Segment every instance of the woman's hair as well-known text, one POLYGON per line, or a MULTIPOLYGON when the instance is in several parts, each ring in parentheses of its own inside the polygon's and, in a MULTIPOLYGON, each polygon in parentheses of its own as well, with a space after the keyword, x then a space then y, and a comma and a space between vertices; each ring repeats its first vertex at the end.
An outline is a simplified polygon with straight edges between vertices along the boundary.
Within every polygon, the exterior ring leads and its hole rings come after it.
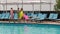
POLYGON ((18 9, 19 9, 19 8, 18 7, 18 9))
POLYGON ((23 10, 23 8, 20 9, 23 10))
POLYGON ((12 7, 11 9, 13 9, 12 7))

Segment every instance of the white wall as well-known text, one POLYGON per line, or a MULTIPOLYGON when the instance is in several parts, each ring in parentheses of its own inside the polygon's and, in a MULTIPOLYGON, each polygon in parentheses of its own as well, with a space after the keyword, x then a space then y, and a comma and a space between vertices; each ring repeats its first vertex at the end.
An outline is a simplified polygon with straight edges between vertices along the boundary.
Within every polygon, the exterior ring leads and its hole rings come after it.
MULTIPOLYGON (((50 11, 50 5, 48 4, 41 4, 41 11, 50 11)), ((33 9, 32 5, 23 5, 23 6, 24 11, 32 11, 33 9)), ((11 6, 14 10, 17 10, 17 6, 15 5, 7 5, 7 10, 10 10, 11 6)), ((55 10, 54 9, 54 6, 56 2, 55 0, 51 0, 51 1, 53 4, 51 6, 51 11, 55 10)), ((40 10, 40 5, 34 4, 34 10, 38 10, 36 11, 40 10)), ((22 2, 21 0, 7 0, 8 3, 18 2, 22 2)), ((5 7, 4 9, 2 5, 0 5, 0 10, 6 10, 6 4, 5 7)), ((25 1, 40 1, 40 0, 23 0, 23 2, 25 1)), ((6 0, 0 0, 1 3, 6 3, 6 0)), ((42 0, 41 1, 45 1, 50 2, 50 0, 42 0)), ((22 5, 19 5, 19 9, 20 7, 21 9, 22 5)))

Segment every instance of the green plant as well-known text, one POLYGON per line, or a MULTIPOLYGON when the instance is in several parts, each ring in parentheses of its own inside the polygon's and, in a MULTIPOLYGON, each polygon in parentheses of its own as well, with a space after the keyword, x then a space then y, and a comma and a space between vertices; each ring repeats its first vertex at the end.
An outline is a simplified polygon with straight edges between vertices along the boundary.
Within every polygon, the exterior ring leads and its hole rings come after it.
POLYGON ((60 0, 56 0, 56 5, 55 3, 54 8, 56 11, 60 11, 60 0))

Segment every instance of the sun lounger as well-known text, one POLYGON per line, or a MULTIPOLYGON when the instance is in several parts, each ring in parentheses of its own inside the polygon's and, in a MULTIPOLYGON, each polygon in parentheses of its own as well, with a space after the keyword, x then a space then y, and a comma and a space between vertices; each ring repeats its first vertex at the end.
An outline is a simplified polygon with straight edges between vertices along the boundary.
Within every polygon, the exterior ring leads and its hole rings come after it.
POLYGON ((29 17, 31 17, 35 14, 33 13, 27 13, 28 18, 29 17))
POLYGON ((1 18, 1 13, 0 15, 0 20, 1 18))
POLYGON ((4 19, 6 14, 7 13, 2 13, 1 19, 4 19))
POLYGON ((27 13, 28 16, 31 16, 31 13, 27 13))
POLYGON ((37 18, 34 20, 39 21, 40 21, 44 20, 47 16, 47 14, 38 14, 37 18))
POLYGON ((58 14, 56 13, 50 13, 49 17, 44 20, 49 21, 56 21, 58 17, 58 14))
POLYGON ((6 13, 5 19, 9 19, 9 13, 6 13))
POLYGON ((33 14, 31 20, 35 20, 37 18, 37 14, 33 14))
POLYGON ((14 19, 18 19, 18 16, 16 12, 14 15, 14 19))
POLYGON ((56 20, 58 16, 58 14, 56 13, 50 13, 49 18, 47 19, 52 20, 56 20))
POLYGON ((37 18, 37 14, 31 13, 28 15, 29 19, 27 19, 32 21, 36 19, 37 18))

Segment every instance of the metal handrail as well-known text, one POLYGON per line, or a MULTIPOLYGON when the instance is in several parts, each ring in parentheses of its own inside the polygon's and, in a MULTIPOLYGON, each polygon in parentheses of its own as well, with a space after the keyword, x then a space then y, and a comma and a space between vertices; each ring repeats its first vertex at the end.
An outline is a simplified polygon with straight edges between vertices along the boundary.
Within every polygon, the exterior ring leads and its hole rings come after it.
MULTIPOLYGON (((29 3, 24 3, 24 1, 23 4, 54 4, 52 3, 46 3, 42 2, 34 3, 33 2, 29 3)), ((18 3, 14 2, 15 3, 0 3, 0 5, 7 5, 5 4, 10 5, 22 4, 22 3, 18 3)))
MULTIPOLYGON (((1 2, 0 5, 2 5, 5 6, 6 5, 6 11, 7 11, 7 5, 17 5, 18 8, 18 5, 22 5, 22 8, 23 8, 23 5, 26 5, 27 4, 27 5, 32 5, 32 8, 34 6, 34 4, 40 4, 41 5, 41 4, 50 4, 50 5, 54 3, 51 3, 51 2, 46 2, 46 1, 24 1, 22 0, 22 2, 12 2, 12 3, 9 3, 6 1, 6 3, 3 3, 1 2)), ((40 11, 41 11, 41 8, 40 8, 40 11)), ((34 11, 34 8, 33 8, 34 11)), ((40 7, 41 7, 41 6, 40 7)), ((50 6, 51 7, 51 6, 50 6)), ((50 10, 51 10, 51 9, 50 10)))

